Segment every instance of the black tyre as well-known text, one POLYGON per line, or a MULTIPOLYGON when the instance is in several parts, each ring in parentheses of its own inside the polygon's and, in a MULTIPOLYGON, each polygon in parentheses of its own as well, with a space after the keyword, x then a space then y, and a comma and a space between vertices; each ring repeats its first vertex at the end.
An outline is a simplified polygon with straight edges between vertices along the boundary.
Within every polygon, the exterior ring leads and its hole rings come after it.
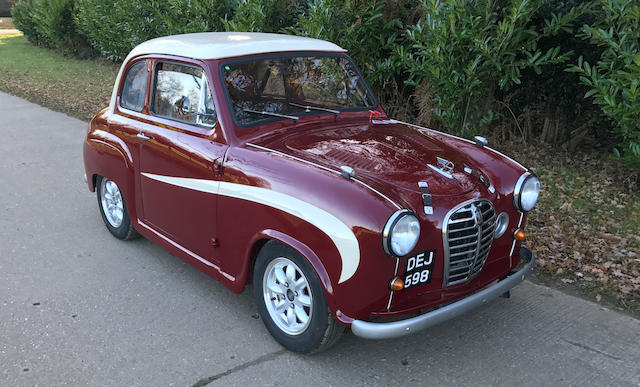
POLYGON ((254 296, 259 313, 267 329, 280 344, 291 351, 303 353, 313 353, 323 351, 334 345, 345 331, 345 327, 336 321, 329 311, 321 282, 312 266, 304 257, 288 246, 273 241, 267 243, 261 250, 256 259, 253 276, 254 296))
POLYGON ((107 228, 114 237, 123 240, 130 240, 139 236, 132 223, 129 217, 126 204, 118 186, 115 182, 104 177, 98 176, 96 182, 96 189, 98 204, 102 218, 107 228))

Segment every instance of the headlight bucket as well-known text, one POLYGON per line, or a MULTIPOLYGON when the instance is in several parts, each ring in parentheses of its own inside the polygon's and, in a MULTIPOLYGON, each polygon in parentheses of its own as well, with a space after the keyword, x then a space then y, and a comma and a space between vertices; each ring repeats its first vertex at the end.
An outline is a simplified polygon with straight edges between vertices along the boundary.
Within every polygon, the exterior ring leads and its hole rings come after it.
POLYGON ((514 207, 518 210, 524 212, 530 211, 535 205, 538 199, 540 191, 540 182, 536 175, 529 172, 527 172, 521 175, 516 184, 513 195, 514 207))
POLYGON ((410 253, 416 245, 419 239, 420 233, 420 226, 419 221, 412 211, 406 209, 402 209, 395 212, 389 219, 385 225, 382 235, 382 241, 384 252, 393 257, 401 257, 410 253))

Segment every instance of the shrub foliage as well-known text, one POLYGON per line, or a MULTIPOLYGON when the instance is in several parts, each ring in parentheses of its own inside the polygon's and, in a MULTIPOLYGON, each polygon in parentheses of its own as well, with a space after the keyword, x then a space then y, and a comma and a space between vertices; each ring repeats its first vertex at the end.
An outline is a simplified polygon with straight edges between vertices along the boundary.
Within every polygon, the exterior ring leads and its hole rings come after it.
POLYGON ((583 25, 580 36, 602 49, 600 56, 595 63, 590 63, 580 56, 576 65, 569 67, 568 71, 580 73, 580 81, 589 88, 585 96, 601 107, 603 112, 613 123, 614 131, 620 142, 618 148, 614 149, 616 155, 631 165, 640 168, 640 8, 640 2, 631 0, 600 0, 593 12, 597 16, 593 25, 583 25))
POLYGON ((97 53, 113 60, 121 60, 135 45, 158 36, 205 31, 241 31, 289 33, 333 41, 347 49, 392 114, 465 135, 481 132, 505 134, 527 141, 534 136, 573 148, 587 135, 595 136, 596 131, 583 129, 598 127, 599 132, 610 131, 616 139, 614 152, 630 165, 640 166, 640 90, 640 0, 452 0, 74 0, 21 0, 11 8, 15 24, 33 44, 55 48, 74 54, 82 54, 85 41, 97 53), (549 130, 551 120, 567 128, 562 134, 549 130))

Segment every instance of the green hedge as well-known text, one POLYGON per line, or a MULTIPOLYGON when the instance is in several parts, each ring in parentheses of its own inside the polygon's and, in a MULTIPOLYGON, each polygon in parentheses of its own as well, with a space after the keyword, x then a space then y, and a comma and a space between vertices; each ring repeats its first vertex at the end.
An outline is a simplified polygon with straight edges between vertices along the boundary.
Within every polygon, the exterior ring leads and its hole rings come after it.
POLYGON ((638 51, 640 4, 638 0, 457 0, 46 0, 21 0, 12 9, 14 21, 31 42, 78 54, 85 40, 99 54, 116 61, 121 59, 137 44, 159 36, 204 31, 244 31, 288 33, 330 40, 346 48, 358 64, 391 115, 461 134, 487 133, 529 141, 536 138, 573 148, 589 137, 593 142, 605 144, 630 165, 640 165, 640 149, 638 88, 640 55, 638 51))
POLYGON ((80 56, 87 56, 90 52, 90 48, 83 35, 78 31, 74 21, 75 7, 74 0, 19 0, 12 8, 13 21, 17 28, 23 32, 29 41, 35 44, 58 49, 64 52, 80 56))

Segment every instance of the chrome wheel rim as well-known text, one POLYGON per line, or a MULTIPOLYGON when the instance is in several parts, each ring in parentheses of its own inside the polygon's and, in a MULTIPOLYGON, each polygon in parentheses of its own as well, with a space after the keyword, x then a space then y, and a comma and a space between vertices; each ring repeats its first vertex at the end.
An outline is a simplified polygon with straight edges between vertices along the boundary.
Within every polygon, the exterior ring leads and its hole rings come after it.
POLYGON ((101 204, 104 215, 108 222, 112 227, 117 228, 122 224, 124 212, 124 206, 121 193, 116 183, 108 179, 103 178, 100 185, 101 199, 101 204))
POLYGON ((292 261, 283 257, 279 257, 270 262, 265 271, 263 279, 263 291, 266 308, 272 320, 281 330, 290 335, 297 335, 303 333, 308 327, 310 323, 313 309, 312 304, 312 293, 308 281, 300 268, 292 261))

